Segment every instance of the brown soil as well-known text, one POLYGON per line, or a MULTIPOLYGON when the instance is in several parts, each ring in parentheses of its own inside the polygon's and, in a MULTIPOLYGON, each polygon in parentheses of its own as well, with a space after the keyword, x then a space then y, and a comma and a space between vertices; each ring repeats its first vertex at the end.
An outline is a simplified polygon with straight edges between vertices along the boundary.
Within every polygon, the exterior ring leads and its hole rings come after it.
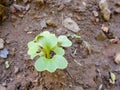
MULTIPOLYGON (((95 38, 100 31, 103 24, 108 27, 109 27, 111 32, 117 37, 120 37, 120 14, 115 15, 114 13, 111 18, 109 22, 104 22, 101 16, 99 16, 99 22, 95 22, 94 20, 95 18, 92 12, 93 10, 97 10, 99 12, 98 4, 99 0, 84 0, 87 4, 87 9, 83 12, 76 12, 74 9, 76 6, 81 4, 83 0, 72 0, 72 3, 66 4, 63 10, 59 11, 58 10, 59 5, 64 3, 60 1, 62 0, 47 0, 45 4, 40 8, 35 8, 36 6, 34 2, 31 2, 31 7, 29 11, 25 14, 23 18, 18 17, 16 16, 17 21, 13 21, 9 18, 5 21, 4 21, 0 27, 0 38, 3 38, 5 41, 5 47, 8 48, 8 49, 10 53, 7 59, 4 59, 0 58, 0 85, 1 85, 7 88, 7 90, 120 90, 120 66, 114 63, 114 57, 116 53, 120 52, 120 44, 111 44, 108 39, 103 40, 105 41, 97 41, 95 38), (27 54, 27 49, 28 51, 27 44, 28 42, 34 39, 35 36, 42 32, 46 30, 56 34, 57 36, 63 34, 68 36, 70 34, 75 34, 63 27, 62 22, 62 20, 66 17, 70 17, 77 22, 77 23, 81 29, 81 31, 77 33, 77 34, 81 36, 83 40, 87 41, 91 46, 92 50, 92 54, 88 54, 86 48, 84 48, 83 44, 79 43, 80 39, 75 39, 69 38, 72 40, 73 44, 71 47, 66 49, 66 53, 65 56, 69 63, 69 65, 66 70, 58 70, 54 73, 49 73, 45 71, 46 72, 38 73, 34 68, 34 60, 29 60, 29 56, 27 54), (49 18, 53 20, 57 26, 55 27, 49 26, 46 28, 41 29, 40 22, 43 20, 49 20, 49 18), (114 85, 110 84, 109 81, 109 71, 113 72, 116 76, 116 81, 114 85), (10 62, 10 68, 6 70, 4 62, 6 61, 6 60, 10 62), (73 55, 75 51, 76 51, 75 55, 73 55), (100 89, 100 86, 102 86, 102 89, 100 89), (76 60, 77 62, 74 61, 76 60)), ((111 10, 115 8, 115 2, 118 0, 108 0, 109 5, 111 9, 111 10)), ((13 16, 13 14, 10 14, 9 17, 13 16)), ((18 12, 17 14, 22 14, 18 12)))

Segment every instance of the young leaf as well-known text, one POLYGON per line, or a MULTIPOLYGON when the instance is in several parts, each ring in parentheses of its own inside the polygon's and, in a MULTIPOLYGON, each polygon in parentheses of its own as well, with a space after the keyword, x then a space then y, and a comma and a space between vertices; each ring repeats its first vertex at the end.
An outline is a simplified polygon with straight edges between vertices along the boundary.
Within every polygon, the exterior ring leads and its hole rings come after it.
POLYGON ((52 49, 56 54, 60 55, 64 55, 65 54, 64 49, 63 49, 60 47, 57 46, 52 49))
POLYGON ((57 37, 53 34, 51 34, 47 31, 42 33, 37 36, 36 37, 35 41, 37 41, 40 46, 47 50, 48 49, 50 49, 54 47, 57 43, 57 37))
POLYGON ((63 56, 59 55, 55 55, 52 59, 48 59, 44 57, 40 57, 35 63, 35 67, 37 71, 45 71, 46 70, 50 72, 54 72, 57 68, 60 69, 65 69, 66 68, 68 64, 66 60, 63 56))
POLYGON ((28 44, 28 52, 27 52, 29 56, 30 54, 31 58, 32 59, 38 55, 39 53, 36 52, 40 49, 40 48, 37 43, 33 42, 35 41, 30 41, 28 44))
POLYGON ((66 36, 62 35, 58 37, 58 44, 61 44, 59 45, 65 47, 69 47, 73 44, 72 43, 66 36))

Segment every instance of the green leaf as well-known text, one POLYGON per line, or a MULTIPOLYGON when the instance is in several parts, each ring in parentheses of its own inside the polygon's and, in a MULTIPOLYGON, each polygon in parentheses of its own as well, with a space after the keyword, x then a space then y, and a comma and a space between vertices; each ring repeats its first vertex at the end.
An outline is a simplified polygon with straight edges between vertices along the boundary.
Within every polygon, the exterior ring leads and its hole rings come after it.
POLYGON ((110 83, 115 84, 116 77, 114 73, 110 72, 110 79, 111 77, 110 83))
POLYGON ((40 54, 36 52, 40 49, 40 48, 37 43, 33 42, 35 41, 30 41, 28 44, 28 52, 27 52, 29 56, 30 54, 31 58, 32 59, 38 55, 40 54))
POLYGON ((65 54, 64 49, 63 49, 60 47, 56 46, 56 47, 52 49, 56 54, 60 55, 64 55, 65 54))
POLYGON ((65 69, 67 67, 68 63, 64 57, 60 55, 55 55, 52 59, 48 59, 44 57, 40 57, 35 63, 35 67, 37 71, 45 71, 46 70, 50 72, 56 72, 54 71, 58 68, 59 69, 65 69))
POLYGON ((57 41, 58 41, 56 36, 54 35, 56 34, 51 34, 50 32, 46 31, 42 33, 37 36, 36 37, 35 41, 37 41, 40 46, 47 50, 49 50, 56 46, 57 45, 57 41))
POLYGON ((5 65, 5 66, 7 70, 10 66, 9 62, 7 61, 6 60, 5 65))
POLYGON ((65 47, 69 47, 73 44, 72 43, 66 36, 62 35, 58 37, 58 44, 61 44, 59 45, 65 47))
POLYGON ((76 34, 75 34, 70 37, 75 38, 76 38, 80 39, 82 37, 76 34))

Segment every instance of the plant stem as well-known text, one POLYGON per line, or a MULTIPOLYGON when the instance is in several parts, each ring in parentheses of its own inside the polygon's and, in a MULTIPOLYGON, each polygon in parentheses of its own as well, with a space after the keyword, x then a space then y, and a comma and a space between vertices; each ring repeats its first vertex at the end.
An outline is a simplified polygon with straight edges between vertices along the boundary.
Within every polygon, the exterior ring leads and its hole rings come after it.
POLYGON ((45 53, 47 54, 47 58, 50 59, 50 51, 49 50, 45 53))
POLYGON ((45 52, 46 58, 50 59, 51 58, 50 54, 50 50, 43 49, 44 54, 45 52))

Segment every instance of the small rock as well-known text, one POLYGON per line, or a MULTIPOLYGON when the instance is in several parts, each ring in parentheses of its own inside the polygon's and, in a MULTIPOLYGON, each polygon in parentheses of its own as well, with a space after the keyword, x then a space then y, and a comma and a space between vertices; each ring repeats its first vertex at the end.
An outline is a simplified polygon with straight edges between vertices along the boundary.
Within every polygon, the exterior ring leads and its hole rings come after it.
POLYGON ((19 68, 15 66, 14 69, 14 73, 17 74, 18 73, 20 69, 19 68))
POLYGON ((95 18, 95 21, 98 22, 99 22, 99 18, 95 18))
POLYGON ((23 18, 25 16, 22 14, 18 14, 18 17, 23 18))
POLYGON ((11 18, 11 22, 13 22, 13 23, 17 21, 17 17, 14 15, 12 15, 11 18))
POLYGON ((36 2, 37 6, 42 7, 40 6, 44 5, 44 0, 36 0, 36 2))
POLYGON ((106 35, 102 32, 98 32, 100 33, 94 38, 98 41, 104 41, 106 39, 106 35))
POLYGON ((83 2, 80 4, 81 5, 74 8, 75 12, 85 12, 86 10, 86 4, 87 3, 83 2))
POLYGON ((114 60, 116 64, 120 64, 120 53, 117 53, 114 60))
POLYGON ((6 88, 1 85, 0 86, 0 90, 8 90, 6 88))
POLYGON ((115 8, 115 12, 116 14, 120 14, 120 8, 115 8))
POLYGON ((28 34, 32 34, 34 32, 30 31, 28 32, 26 33, 28 34))
POLYGON ((99 16, 97 15, 99 15, 97 11, 93 11, 94 16, 97 17, 99 16))
POLYGON ((63 26, 69 30, 74 31, 72 32, 76 32, 80 31, 80 29, 78 25, 75 21, 70 18, 66 18, 63 22, 63 26))
POLYGON ((65 3, 69 3, 73 0, 63 0, 63 3, 67 4, 65 3))
POLYGON ((58 8, 57 10, 60 11, 62 11, 64 8, 65 7, 64 4, 61 4, 58 8))
POLYGON ((28 32, 30 28, 28 27, 27 27, 23 30, 26 32, 28 32))
POLYGON ((12 48, 10 54, 11 56, 15 56, 15 54, 16 48, 12 48))
POLYGON ((0 57, 3 58, 7 58, 9 53, 9 52, 5 47, 4 49, 0 51, 0 57))
POLYGON ((0 49, 3 49, 4 47, 4 40, 0 38, 0 49))
POLYGON ((108 8, 108 4, 106 0, 101 0, 99 3, 99 7, 101 11, 101 13, 105 21, 109 21, 111 13, 110 9, 108 8))
POLYGON ((99 5, 100 10, 105 10, 103 9, 108 8, 108 4, 106 0, 100 0, 99 5))
POLYGON ((111 15, 111 11, 107 8, 105 8, 105 9, 101 11, 103 17, 105 21, 109 21, 111 15))
POLYGON ((47 27, 45 19, 44 21, 43 19, 40 23, 41 29, 46 28, 47 27))
POLYGON ((103 25, 102 24, 101 30, 104 32, 108 33, 109 32, 109 28, 103 25))
POLYGON ((12 4, 10 7, 10 12, 14 14, 17 12, 14 6, 12 4))
POLYGON ((25 4, 29 2, 31 0, 23 0, 23 1, 25 4))
POLYGON ((120 2, 119 0, 116 4, 116 6, 120 6, 120 2))
POLYGON ((25 9, 27 12, 30 8, 30 4, 27 4, 27 7, 26 5, 25 9))
POLYGON ((113 44, 120 44, 120 39, 118 37, 114 37, 116 38, 110 39, 110 42, 113 44))
POLYGON ((10 44, 11 42, 8 38, 6 41, 6 44, 10 44))
POLYGON ((68 16, 69 17, 73 17, 73 13, 68 13, 67 17, 68 16))
POLYGON ((52 27, 56 26, 56 25, 53 20, 49 19, 51 20, 47 20, 46 23, 48 26, 54 26, 52 27))
POLYGON ((27 8, 21 5, 15 4, 12 5, 17 9, 15 10, 21 11, 23 11, 27 8))

